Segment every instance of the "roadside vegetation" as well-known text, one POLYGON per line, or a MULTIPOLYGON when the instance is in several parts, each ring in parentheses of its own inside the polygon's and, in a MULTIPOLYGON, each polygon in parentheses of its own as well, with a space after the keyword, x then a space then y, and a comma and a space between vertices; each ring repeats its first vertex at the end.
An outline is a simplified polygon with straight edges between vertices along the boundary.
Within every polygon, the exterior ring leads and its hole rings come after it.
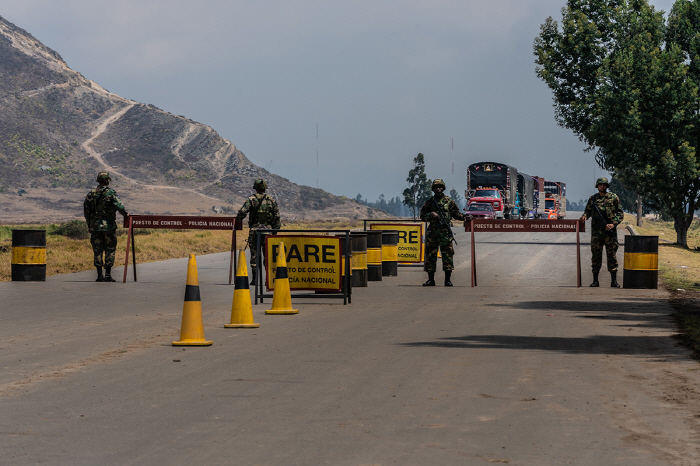
POLYGON ((625 222, 633 226, 640 235, 659 235, 659 275, 663 286, 668 290, 671 295, 670 301, 676 312, 673 316, 677 323, 680 331, 678 338, 683 344, 694 351, 696 357, 700 358, 700 220, 695 219, 689 227, 687 237, 688 249, 673 242, 676 236, 673 221, 651 220, 645 218, 641 227, 636 227, 636 216, 625 214, 625 222))
MULTIPOLYGON (((59 274, 93 270, 93 254, 89 239, 89 233, 84 221, 76 220, 59 224, 39 225, 24 224, 0 226, 0 281, 9 281, 11 277, 11 238, 13 229, 45 229, 47 233, 47 276, 59 274)), ((142 263, 187 257, 191 254, 199 255, 230 251, 231 243, 231 232, 220 230, 179 230, 135 229, 135 239, 137 263, 142 263)), ((320 222, 306 222, 284 225, 284 229, 350 229, 362 227, 362 222, 336 220, 320 222)), ((126 253, 127 230, 120 227, 117 231, 118 243, 114 268, 123 267, 126 253)), ((237 232, 236 243, 239 250, 245 247, 249 229, 245 228, 237 232)))

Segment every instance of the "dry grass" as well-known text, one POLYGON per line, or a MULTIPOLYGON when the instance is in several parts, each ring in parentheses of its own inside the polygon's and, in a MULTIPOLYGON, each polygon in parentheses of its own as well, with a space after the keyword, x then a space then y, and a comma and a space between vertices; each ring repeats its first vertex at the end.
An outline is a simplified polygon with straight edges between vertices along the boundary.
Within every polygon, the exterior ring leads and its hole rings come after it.
MULTIPOLYGON (((176 258, 184 258, 192 254, 199 255, 230 251, 231 243, 231 232, 220 230, 135 230, 136 255, 138 263, 152 262, 176 258)), ((58 225, 24 225, 0 227, 0 281, 9 281, 11 277, 11 232, 12 228, 31 229, 47 229, 47 276, 65 273, 79 272, 93 269, 93 253, 89 240, 77 240, 50 234, 58 225)), ((362 227, 362 222, 333 220, 317 222, 309 221, 294 224, 283 225, 284 229, 349 229, 362 227)), ((115 267, 123 266, 126 252, 126 230, 119 228, 118 233, 118 245, 115 260, 115 267)), ((237 232, 237 249, 244 249, 248 235, 248 228, 237 232)))

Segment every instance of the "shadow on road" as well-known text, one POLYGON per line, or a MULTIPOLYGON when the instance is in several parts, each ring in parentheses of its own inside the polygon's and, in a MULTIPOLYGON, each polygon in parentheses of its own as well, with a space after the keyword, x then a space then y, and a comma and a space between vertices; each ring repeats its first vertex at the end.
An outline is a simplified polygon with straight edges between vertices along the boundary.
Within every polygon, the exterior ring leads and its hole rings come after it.
POLYGON ((404 343, 398 345, 409 347, 430 347, 452 349, 498 349, 521 350, 537 350, 576 354, 618 354, 643 355, 684 360, 688 357, 683 354, 669 354, 667 350, 669 339, 664 336, 624 336, 614 335, 608 336, 598 335, 582 338, 558 337, 519 336, 509 335, 468 335, 460 337, 448 337, 433 341, 404 343))

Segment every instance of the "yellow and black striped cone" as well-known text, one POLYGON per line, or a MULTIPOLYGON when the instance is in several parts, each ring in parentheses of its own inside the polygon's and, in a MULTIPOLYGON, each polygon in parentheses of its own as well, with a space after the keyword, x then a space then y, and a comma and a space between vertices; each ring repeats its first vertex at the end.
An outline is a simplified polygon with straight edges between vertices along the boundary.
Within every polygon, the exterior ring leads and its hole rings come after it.
POLYGON ((196 260, 194 254, 190 254, 188 264, 183 312, 181 328, 180 341, 174 341, 171 345, 178 346, 208 346, 214 342, 205 340, 203 324, 201 301, 196 260))
POLYGON ((279 243, 279 250, 278 259, 276 263, 276 270, 272 305, 272 309, 264 311, 267 314, 296 314, 300 311, 292 308, 290 287, 287 269, 286 256, 286 252, 283 241, 279 243))
POLYGON ((244 250, 240 250, 239 259, 234 284, 235 288, 233 298, 230 324, 225 324, 224 327, 229 328, 258 328, 260 323, 254 323, 248 278, 247 267, 244 250))

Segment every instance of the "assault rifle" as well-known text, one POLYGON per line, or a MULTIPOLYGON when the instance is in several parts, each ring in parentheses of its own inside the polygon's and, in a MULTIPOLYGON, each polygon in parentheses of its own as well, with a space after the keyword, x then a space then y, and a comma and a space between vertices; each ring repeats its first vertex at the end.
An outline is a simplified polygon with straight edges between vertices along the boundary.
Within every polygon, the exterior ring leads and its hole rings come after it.
MULTIPOLYGON (((604 215, 600 210, 595 202, 593 202, 593 206, 595 209, 598 215, 603 221, 605 225, 613 223, 607 218, 607 215, 604 215)), ((616 236, 616 229, 614 228, 610 230, 605 229, 607 235, 608 234, 611 236, 616 236)))
POLYGON ((446 228, 450 236, 450 240, 456 244, 458 244, 455 239, 453 233, 451 229, 451 224, 446 218, 441 207, 437 202, 434 196, 431 199, 436 208, 439 219, 439 223, 442 227, 446 228))

